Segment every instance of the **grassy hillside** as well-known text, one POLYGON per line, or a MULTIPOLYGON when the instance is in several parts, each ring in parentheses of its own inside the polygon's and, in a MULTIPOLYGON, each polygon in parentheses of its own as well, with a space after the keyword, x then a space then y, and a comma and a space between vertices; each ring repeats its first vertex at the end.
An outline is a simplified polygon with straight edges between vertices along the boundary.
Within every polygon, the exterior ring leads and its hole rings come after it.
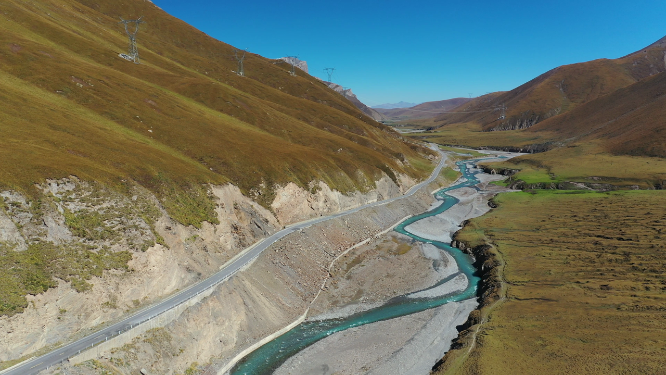
POLYGON ((558 67, 508 92, 497 95, 490 100, 477 100, 457 108, 457 110, 469 112, 461 114, 447 114, 436 117, 435 122, 438 126, 459 123, 474 122, 480 124, 484 131, 525 129, 554 116, 567 112, 581 105, 628 86, 644 78, 666 71, 666 61, 663 56, 666 49, 666 37, 645 49, 619 59, 602 59, 558 67), (506 105, 506 118, 501 119, 497 108, 506 105))
POLYGON ((560 138, 570 143, 589 140, 603 140, 606 151, 613 154, 642 155, 656 157, 666 157, 666 73, 661 73, 650 77, 579 107, 565 114, 547 120, 530 129, 531 132, 556 132, 560 138))
MULTIPOLYGON (((500 164, 495 168, 521 169, 514 177, 530 184, 548 184, 569 181, 603 183, 628 186, 633 185, 645 188, 665 186, 666 177, 666 71, 652 76, 581 105, 570 111, 548 119, 528 129, 486 132, 480 123, 453 124, 425 132, 409 134, 409 136, 442 144, 465 145, 475 147, 502 148, 525 152, 549 150, 542 153, 522 156, 500 164)), ((412 127, 428 127, 428 119, 412 127)))
POLYGON ((293 181, 302 186, 313 180, 321 180, 342 191, 366 189, 382 174, 405 173, 418 178, 426 175, 428 167, 419 162, 428 151, 405 142, 398 134, 366 117, 349 102, 316 79, 300 71, 295 78, 288 74, 289 66, 249 53, 245 63, 246 78, 235 74, 234 48, 212 38, 165 13, 149 1, 137 0, 118 1, 48 0, 33 3, 10 0, 0 4, 0 128, 0 157, 4 161, 0 171, 0 187, 18 189, 31 194, 34 182, 71 175, 116 185, 128 177, 158 193, 168 190, 165 186, 187 186, 199 182, 234 183, 246 193, 266 204, 271 201, 274 185, 293 181), (127 50, 127 38, 118 18, 132 19, 141 16, 146 20, 137 36, 142 64, 137 65, 120 58, 118 54, 127 50))
POLYGON ((653 191, 596 193, 541 191, 537 193, 507 193, 496 198, 499 207, 483 217, 473 219, 457 237, 473 246, 491 243, 498 258, 486 262, 502 267, 503 297, 497 304, 487 304, 475 318, 475 322, 484 321, 481 325, 473 325, 463 332, 462 341, 476 343, 449 352, 442 368, 435 374, 661 374, 666 365, 666 343, 664 333, 666 326, 666 279, 664 273, 666 244, 663 234, 665 216, 666 192, 653 191))

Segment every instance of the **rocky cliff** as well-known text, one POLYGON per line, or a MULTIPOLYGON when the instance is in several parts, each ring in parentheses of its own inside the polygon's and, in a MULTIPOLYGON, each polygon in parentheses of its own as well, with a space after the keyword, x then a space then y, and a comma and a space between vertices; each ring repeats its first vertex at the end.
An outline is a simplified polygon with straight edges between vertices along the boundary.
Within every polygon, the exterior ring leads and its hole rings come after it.
MULTIPOLYGON (((0 317, 0 361, 9 361, 27 356, 93 332, 96 328, 114 321, 210 275, 243 249, 289 224, 399 195, 415 183, 408 176, 400 176, 400 187, 386 176, 376 182, 377 188, 369 192, 344 195, 322 182, 313 183, 309 192, 292 183, 278 189, 270 211, 244 195, 234 185, 210 186, 208 192, 214 204, 217 223, 203 222, 200 227, 184 226, 169 216, 155 196, 139 186, 130 187, 127 195, 73 177, 50 181, 39 186, 41 194, 35 198, 10 190, 0 192, 0 248, 5 258, 17 263, 33 275, 27 275, 13 268, 6 269, 2 276, 4 316, 0 317), (11 291, 7 287, 19 283, 27 285, 38 284, 30 289, 11 291), (38 266, 32 265, 37 249, 41 250, 38 266)), ((317 232, 317 240, 306 244, 291 243, 279 262, 291 264, 288 271, 267 270, 253 266, 252 275, 271 274, 256 281, 244 273, 219 288, 223 291, 210 301, 231 292, 237 307, 232 307, 225 296, 225 309, 217 308, 219 316, 246 327, 247 321, 265 322, 245 333, 243 328, 236 325, 232 334, 241 340, 252 341, 244 335, 260 336, 295 316, 292 312, 300 312, 325 274, 314 277, 308 273, 320 269, 298 253, 314 246, 329 246, 319 238, 328 234, 317 232), (273 298, 281 290, 297 294, 288 296, 289 302, 278 306, 273 298), (240 313, 237 309, 254 304, 264 308, 240 313)), ((340 250, 369 232, 362 230, 337 245, 340 250)), ((220 351, 211 347, 209 354, 206 350, 193 353, 197 358, 213 353, 223 357, 220 351)), ((225 350, 234 350, 240 347, 235 337, 225 350)), ((207 325, 212 323, 199 317, 198 324, 207 325)), ((179 337, 183 332, 174 332, 172 336, 179 337)))

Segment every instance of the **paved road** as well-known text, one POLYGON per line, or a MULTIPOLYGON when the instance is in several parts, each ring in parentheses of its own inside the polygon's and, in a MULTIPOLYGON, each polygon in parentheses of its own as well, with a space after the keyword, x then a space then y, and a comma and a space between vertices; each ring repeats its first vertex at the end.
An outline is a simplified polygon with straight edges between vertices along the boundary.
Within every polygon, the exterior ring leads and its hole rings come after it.
POLYGON ((186 289, 119 322, 63 347, 57 349, 40 357, 28 360, 10 369, 0 372, 1 375, 31 375, 64 361, 93 346, 132 328, 133 327, 175 307, 213 286, 217 285, 233 275, 257 257, 273 243, 291 233, 324 221, 347 215, 371 207, 382 205, 411 196, 421 188, 430 183, 438 176, 446 162, 445 154, 432 145, 431 147, 442 155, 441 161, 428 179, 414 186, 404 195, 361 206, 335 214, 318 218, 289 226, 265 239, 232 261, 225 267, 208 278, 186 289))

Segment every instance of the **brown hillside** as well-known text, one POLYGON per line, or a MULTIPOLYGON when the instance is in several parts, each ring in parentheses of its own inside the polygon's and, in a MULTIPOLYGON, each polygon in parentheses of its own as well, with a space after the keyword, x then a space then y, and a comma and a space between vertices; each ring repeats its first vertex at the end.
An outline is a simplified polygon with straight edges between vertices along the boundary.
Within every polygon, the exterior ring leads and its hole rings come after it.
POLYGON ((555 132, 564 140, 571 142, 601 140, 609 153, 617 154, 640 155, 658 157, 666 157, 666 73, 660 73, 578 107, 565 114, 544 121, 528 130, 532 132, 555 132))
POLYGON ((236 63, 232 56, 234 48, 210 37, 166 13, 150 2, 141 0, 112 1, 108 0, 47 0, 29 3, 15 0, 0 3, 0 119, 0 159, 0 185, 30 191, 34 182, 71 175, 113 183, 129 177, 154 190, 169 181, 232 182, 264 203, 270 201, 273 187, 292 180, 303 187, 313 180, 321 180, 342 191, 368 188, 381 174, 405 173, 414 177, 424 176, 428 167, 420 161, 425 150, 405 143, 398 134, 362 114, 349 102, 316 79, 300 71, 295 78, 288 74, 288 66, 250 53, 245 62, 246 78, 235 75, 236 63), (146 20, 137 37, 142 64, 137 65, 120 58, 117 54, 127 51, 127 38, 118 18, 132 19, 141 16, 146 20))
POLYGON ((491 101, 458 107, 470 112, 465 114, 448 114, 437 117, 435 121, 440 125, 468 122, 478 122, 485 131, 496 130, 508 130, 525 129, 556 115, 567 112, 583 104, 655 74, 666 71, 666 37, 642 50, 619 59, 603 59, 558 67, 510 91, 496 97, 491 101), (502 120, 495 109, 504 105, 507 107, 506 117, 502 120))

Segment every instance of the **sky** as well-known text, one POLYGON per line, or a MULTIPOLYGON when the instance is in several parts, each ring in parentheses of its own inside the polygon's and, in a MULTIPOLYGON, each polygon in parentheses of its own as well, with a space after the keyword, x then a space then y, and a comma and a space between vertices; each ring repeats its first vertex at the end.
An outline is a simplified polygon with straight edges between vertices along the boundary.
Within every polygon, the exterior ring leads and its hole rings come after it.
POLYGON ((326 79, 325 68, 335 68, 333 81, 352 90, 365 104, 374 105, 403 101, 415 103, 460 97, 479 96, 489 92, 510 90, 558 66, 602 58, 618 58, 643 48, 666 36, 666 0, 582 0, 480 1, 470 0, 406 1, 386 0, 286 1, 152 0, 160 8, 215 38, 239 48, 270 58, 297 56, 308 63, 311 75, 326 79))

